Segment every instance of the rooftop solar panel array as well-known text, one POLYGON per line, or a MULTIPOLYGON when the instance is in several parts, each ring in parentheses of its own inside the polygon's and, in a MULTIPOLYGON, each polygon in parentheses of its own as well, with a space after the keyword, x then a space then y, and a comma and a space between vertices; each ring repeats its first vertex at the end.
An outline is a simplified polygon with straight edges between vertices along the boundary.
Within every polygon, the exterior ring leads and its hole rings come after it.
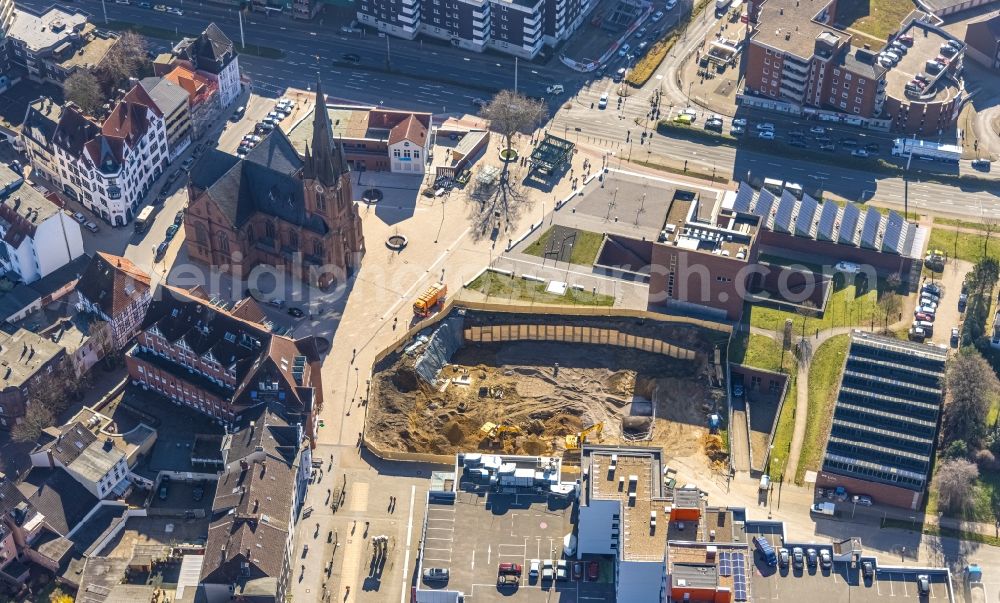
POLYGON ((858 223, 860 216, 860 211, 857 205, 849 203, 844 206, 843 211, 838 239, 838 242, 842 244, 854 245, 858 223))
POLYGON ((818 205, 815 199, 808 195, 804 195, 799 207, 799 212, 796 220, 795 233, 797 236, 808 237, 812 237, 812 229, 815 216, 818 205))
POLYGON ((798 200, 786 189, 782 194, 776 210, 773 228, 776 232, 790 233, 793 225, 793 213, 798 200))
POLYGON ((750 207, 755 195, 755 191, 748 183, 740 181, 733 207, 733 210, 740 213, 750 213, 750 207))
POLYGON ((877 249, 876 240, 882 220, 882 215, 875 207, 869 207, 865 214, 860 243, 862 247, 870 249, 877 249))
POLYGON ((904 245, 906 241, 909 224, 897 213, 893 211, 888 214, 885 234, 882 243, 882 251, 897 254, 902 254, 904 245))
POLYGON ((944 371, 946 351, 930 346, 919 345, 866 334, 854 334, 838 392, 830 435, 824 457, 822 470, 871 482, 888 484, 920 492, 925 488, 933 456, 942 397, 941 381, 944 371))
POLYGON ((837 219, 840 212, 840 207, 836 204, 832 202, 827 202, 822 204, 820 211, 820 216, 816 236, 818 240, 834 241, 835 232, 837 225, 837 219))
POLYGON ((753 213, 761 218, 761 224, 766 227, 768 226, 770 214, 776 200, 775 196, 769 191, 765 189, 762 189, 759 194, 757 202, 754 208, 753 213))

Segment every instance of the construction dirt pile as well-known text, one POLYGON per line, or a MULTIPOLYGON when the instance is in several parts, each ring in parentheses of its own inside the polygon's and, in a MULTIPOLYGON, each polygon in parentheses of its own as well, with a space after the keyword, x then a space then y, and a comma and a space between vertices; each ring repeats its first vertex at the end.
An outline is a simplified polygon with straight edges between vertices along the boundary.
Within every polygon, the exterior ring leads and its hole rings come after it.
POLYGON ((661 355, 608 346, 529 342, 470 345, 458 350, 438 376, 436 389, 419 378, 414 368, 414 357, 403 354, 391 356, 376 367, 368 410, 367 437, 372 444, 384 450, 445 454, 466 450, 491 450, 534 455, 564 452, 566 435, 576 433, 596 423, 603 423, 603 431, 588 435, 588 442, 661 446, 670 457, 699 457, 706 462, 707 417, 713 406, 705 361, 683 361, 661 355), (486 422, 501 426, 491 437, 482 428, 486 422))

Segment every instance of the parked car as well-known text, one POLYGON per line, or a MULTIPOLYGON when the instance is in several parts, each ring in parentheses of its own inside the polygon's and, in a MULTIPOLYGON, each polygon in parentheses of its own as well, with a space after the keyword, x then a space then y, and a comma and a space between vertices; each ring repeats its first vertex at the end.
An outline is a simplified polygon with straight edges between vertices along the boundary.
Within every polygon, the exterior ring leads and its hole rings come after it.
POLYGON ((829 550, 824 548, 820 552, 820 563, 823 568, 830 568, 832 565, 832 559, 831 554, 829 550))
POLYGON ((556 95, 564 93, 564 87, 560 84, 554 84, 546 87, 546 93, 556 95))
POLYGON ((162 500, 166 500, 168 496, 169 490, 169 485, 170 481, 169 476, 165 475, 161 481, 160 486, 158 493, 158 497, 162 500))
POLYGON ((166 230, 165 236, 167 241, 172 240, 178 231, 180 227, 176 224, 171 224, 166 230))
POLYGON ((848 137, 843 137, 839 140, 839 144, 846 147, 854 147, 858 146, 858 142, 856 139, 848 137))
POLYGON ((568 561, 565 559, 558 559, 556 566, 556 580, 561 581, 567 581, 569 578, 569 572, 568 561))
POLYGON ((856 149, 851 153, 853 157, 866 158, 870 156, 869 152, 864 149, 856 149))
POLYGON ((807 564, 811 567, 816 566, 817 562, 817 551, 813 548, 808 548, 806 551, 806 558, 807 564))
POLYGON ((658 11, 652 15, 651 20, 651 21, 655 23, 660 21, 663 18, 664 14, 662 11, 658 11))
POLYGON ((304 314, 302 310, 298 308, 294 307, 289 307, 287 313, 291 316, 297 318, 301 318, 304 314))
POLYGON ((446 568, 428 568, 423 571, 423 580, 426 582, 444 582, 449 580, 449 570, 446 568))
POLYGON ((957 348, 960 342, 960 331, 958 327, 954 327, 951 329, 950 342, 950 346, 957 348))
POLYGON ((677 0, 668 0, 665 4, 665 9, 668 11, 672 10, 676 7, 677 3, 677 0))
POLYGON ((554 569, 554 565, 552 559, 545 559, 542 563, 542 571, 541 576, 542 580, 553 580, 555 576, 554 569))
POLYGON ((778 552, 779 562, 782 567, 786 567, 789 565, 790 557, 789 552, 787 548, 781 547, 778 552))
POLYGON ((921 288, 921 292, 929 292, 936 295, 941 295, 942 291, 941 287, 933 283, 925 283, 921 288))
POLYGON ((573 580, 578 581, 583 578, 583 562, 579 561, 575 561, 572 566, 572 574, 573 580))
POLYGON ((745 132, 745 126, 733 125, 730 129, 730 135, 735 136, 742 136, 745 132))
POLYGON ((914 313, 915 320, 920 321, 933 322, 934 315, 921 312, 914 313))
POLYGON ((731 121, 732 126, 736 126, 745 127, 747 126, 747 120, 744 118, 736 118, 731 121))
POLYGON ((529 578, 538 578, 540 570, 540 559, 532 559, 529 564, 529 578))
POLYGON ((929 576, 925 574, 917 575, 917 582, 918 590, 919 594, 923 595, 927 595, 930 591, 930 587, 929 576))
POLYGON ((159 244, 156 250, 155 255, 155 260, 160 261, 164 257, 169 245, 168 241, 164 241, 159 244))
POLYGON ((522 572, 522 565, 515 563, 500 563, 498 567, 498 574, 510 574, 520 576, 522 572))
POLYGON ((178 225, 182 224, 184 216, 184 212, 185 211, 181 210, 175 213, 174 224, 178 225))
POLYGON ((803 549, 800 547, 794 547, 792 551, 793 566, 797 568, 802 568, 804 559, 803 554, 803 549))
POLYGON ((96 223, 92 221, 90 221, 85 224, 86 228, 93 233, 95 233, 99 232, 99 229, 96 223))
POLYGON ((868 561, 864 561, 862 564, 862 574, 865 579, 872 579, 874 576, 874 566, 872 562, 868 561))
POLYGON ((204 495, 204 487, 199 484, 192 489, 192 497, 193 501, 197 502, 202 500, 204 495))
POLYGON ((721 133, 723 128, 723 123, 721 119, 708 119, 704 125, 704 129, 709 130, 715 131, 721 133))
POLYGON ((183 161, 181 165, 181 169, 186 171, 190 169, 193 165, 195 161, 193 158, 189 157, 183 161))
POLYGON ((608 94, 606 93, 602 94, 599 100, 598 104, 598 108, 600 109, 604 109, 607 107, 608 101, 608 94))
POLYGON ((73 219, 82 225, 83 224, 87 221, 85 215, 80 212, 75 212, 73 215, 73 219))
POLYGON ((833 152, 837 149, 836 148, 835 144, 831 143, 827 143, 825 144, 821 144, 820 146, 820 150, 828 152, 833 152))
POLYGON ((988 159, 976 159, 971 162, 972 168, 983 171, 990 171, 991 167, 991 161, 988 159))
POLYGON ((183 10, 173 7, 168 7, 166 12, 167 12, 176 16, 183 16, 183 10))
POLYGON ((967 306, 968 300, 968 294, 962 293, 959 297, 958 304, 958 308, 959 312, 964 312, 967 306))
POLYGON ((933 318, 936 313, 936 309, 928 306, 919 306, 916 310, 917 312, 927 314, 931 316, 933 322, 933 318))
POLYGON ((854 274, 860 271, 860 266, 857 264, 852 262, 844 261, 840 261, 835 265, 835 269, 839 272, 845 272, 850 274, 854 274))

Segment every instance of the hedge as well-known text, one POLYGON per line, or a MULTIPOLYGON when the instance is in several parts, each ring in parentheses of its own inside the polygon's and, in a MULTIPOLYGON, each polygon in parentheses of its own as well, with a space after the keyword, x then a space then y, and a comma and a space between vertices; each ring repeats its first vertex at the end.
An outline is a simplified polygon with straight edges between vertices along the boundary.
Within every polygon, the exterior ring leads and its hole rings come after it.
POLYGON ((626 80, 629 85, 636 87, 640 87, 646 83, 653 75, 672 48, 676 40, 676 36, 672 35, 655 43, 630 72, 626 80))

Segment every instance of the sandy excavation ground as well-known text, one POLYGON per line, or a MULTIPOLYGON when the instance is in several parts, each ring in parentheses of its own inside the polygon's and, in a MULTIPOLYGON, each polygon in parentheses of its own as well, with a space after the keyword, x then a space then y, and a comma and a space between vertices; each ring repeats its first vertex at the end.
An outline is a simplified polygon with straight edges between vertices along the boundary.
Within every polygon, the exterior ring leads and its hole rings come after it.
MULTIPOLYGON (((661 446, 669 457, 698 457, 707 464, 706 445, 722 443, 718 436, 708 437, 707 416, 713 406, 705 364, 615 347, 550 343, 522 342, 468 346, 459 350, 439 375, 437 390, 422 381, 413 370, 414 358, 405 355, 389 357, 377 368, 370 397, 367 436, 376 446, 389 450, 442 454, 471 450, 502 450, 509 453, 550 454, 565 451, 564 436, 598 422, 605 423, 601 437, 590 442, 661 446), (521 432, 494 442, 480 434, 480 427, 487 421, 517 427, 521 432), (468 385, 457 385, 452 381, 468 378, 468 385), (650 416, 655 402, 655 420, 650 416)), ((713 457, 716 462, 722 460, 717 452, 713 457)))

